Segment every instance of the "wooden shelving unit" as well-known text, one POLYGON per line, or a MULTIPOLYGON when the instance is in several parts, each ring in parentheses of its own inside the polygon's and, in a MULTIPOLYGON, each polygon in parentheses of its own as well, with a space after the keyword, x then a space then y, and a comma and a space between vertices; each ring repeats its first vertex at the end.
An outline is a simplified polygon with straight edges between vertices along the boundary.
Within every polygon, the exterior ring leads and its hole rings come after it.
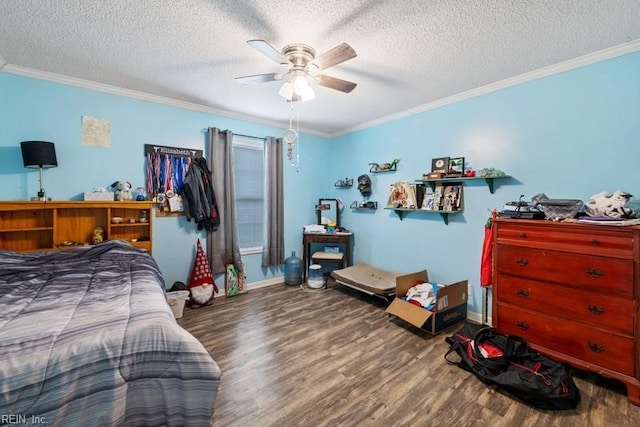
POLYGON ((129 201, 125 202, 106 202, 64 201, 44 202, 36 201, 34 202, 0 202, 0 249, 22 252, 64 249, 78 245, 92 245, 93 230, 97 227, 103 227, 105 239, 123 239, 152 253, 152 202, 129 201), (111 221, 115 217, 120 217, 125 221, 116 225, 111 221), (146 217, 146 222, 140 222, 141 215, 146 217))

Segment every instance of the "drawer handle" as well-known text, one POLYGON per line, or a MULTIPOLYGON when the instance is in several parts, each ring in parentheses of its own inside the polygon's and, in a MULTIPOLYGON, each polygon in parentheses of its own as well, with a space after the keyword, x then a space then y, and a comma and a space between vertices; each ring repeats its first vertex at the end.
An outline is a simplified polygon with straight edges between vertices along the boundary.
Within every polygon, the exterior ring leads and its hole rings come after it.
POLYGON ((522 330, 526 330, 525 331, 529 329, 529 325, 526 323, 521 321, 517 321, 516 324, 517 327, 522 330))
POLYGON ((526 290, 522 289, 518 289, 516 292, 516 293, 519 297, 526 298, 529 296, 529 292, 526 290))
POLYGON ((590 342, 589 341, 588 346, 593 352, 599 353, 603 353, 605 350, 603 346, 597 343, 593 342, 590 342))
POLYGON ((517 259, 516 258, 516 263, 521 266, 523 267, 527 265, 528 264, 528 260, 521 258, 517 259))
POLYGON ((596 305, 587 305, 587 309, 593 314, 598 315, 600 315, 604 313, 604 309, 596 305))
POLYGON ((519 235, 519 237, 524 238, 526 238, 527 237, 526 233, 522 232, 520 232, 519 235))
POLYGON ((602 271, 592 268, 589 268, 584 271, 589 275, 589 276, 599 278, 605 275, 604 274, 602 271))
POLYGON ((599 243, 597 239, 593 238, 590 241, 591 244, 596 245, 599 243))

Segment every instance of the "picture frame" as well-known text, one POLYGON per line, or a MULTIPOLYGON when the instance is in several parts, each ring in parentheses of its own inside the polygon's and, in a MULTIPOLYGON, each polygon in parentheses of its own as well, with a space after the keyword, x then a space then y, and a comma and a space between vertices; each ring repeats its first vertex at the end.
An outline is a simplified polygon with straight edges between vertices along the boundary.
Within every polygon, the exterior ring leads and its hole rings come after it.
POLYGON ((436 172, 447 173, 447 172, 449 168, 449 157, 441 157, 439 158, 433 158, 432 161, 431 172, 436 172))
POLYGON ((441 195, 440 200, 439 206, 441 211, 445 211, 452 212, 460 211, 462 207, 463 195, 463 187, 462 183, 450 183, 446 184, 443 184, 439 190, 441 195))
POLYGON ((448 165, 447 176, 454 177, 460 177, 464 175, 465 167, 465 157, 456 157, 454 158, 450 158, 448 165))
POLYGON ((438 206, 435 205, 435 194, 432 192, 428 192, 424 194, 424 195, 421 207, 421 210, 426 210, 430 211, 433 210, 438 210, 438 206))

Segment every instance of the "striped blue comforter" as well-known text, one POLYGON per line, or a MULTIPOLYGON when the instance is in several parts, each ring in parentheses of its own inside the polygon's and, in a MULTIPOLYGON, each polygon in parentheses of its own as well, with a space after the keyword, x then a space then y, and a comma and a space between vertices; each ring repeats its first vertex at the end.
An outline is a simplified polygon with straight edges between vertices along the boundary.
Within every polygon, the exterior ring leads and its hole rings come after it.
POLYGON ((122 242, 109 241, 93 247, 74 249, 41 256, 0 251, 0 425, 24 422, 57 426, 142 425, 206 426, 210 423, 220 378, 220 369, 199 342, 177 324, 165 299, 163 279, 153 258, 146 252, 122 242))

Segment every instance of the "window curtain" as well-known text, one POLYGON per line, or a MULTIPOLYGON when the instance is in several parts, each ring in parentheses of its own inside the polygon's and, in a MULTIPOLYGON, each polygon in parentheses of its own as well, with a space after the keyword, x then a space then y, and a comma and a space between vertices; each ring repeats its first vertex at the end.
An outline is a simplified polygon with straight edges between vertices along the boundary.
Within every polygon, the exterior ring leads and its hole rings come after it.
POLYGON ((265 141, 265 177, 264 181, 265 185, 265 201, 264 242, 262 262, 263 267, 283 264, 285 259, 284 254, 284 217, 283 172, 283 138, 267 137, 265 141))
POLYGON ((243 269, 238 240, 238 235, 236 226, 235 203, 233 144, 233 133, 228 130, 222 131, 217 128, 209 128, 207 134, 207 151, 209 156, 208 165, 212 173, 212 180, 221 222, 218 230, 207 232, 207 253, 213 274, 225 273, 227 264, 233 263, 240 273, 243 269))

